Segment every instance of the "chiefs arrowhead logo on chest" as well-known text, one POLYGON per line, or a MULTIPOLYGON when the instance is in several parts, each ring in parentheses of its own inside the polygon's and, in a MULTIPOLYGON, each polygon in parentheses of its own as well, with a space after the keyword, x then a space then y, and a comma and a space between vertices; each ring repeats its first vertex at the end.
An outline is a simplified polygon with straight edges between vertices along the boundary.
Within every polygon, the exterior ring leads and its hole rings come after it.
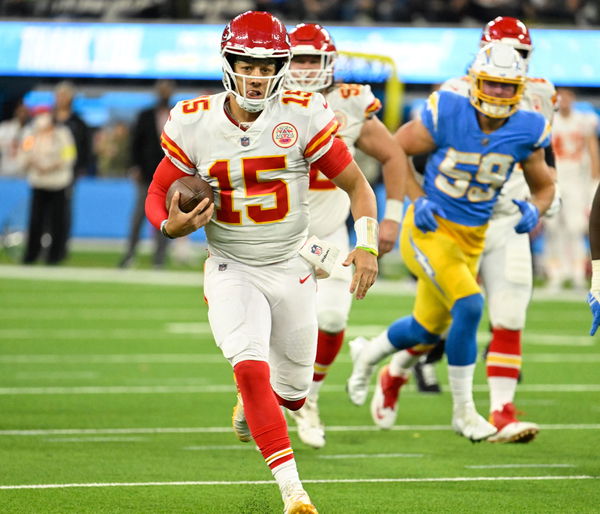
POLYGON ((289 148, 295 144, 298 139, 298 132, 296 128, 293 124, 286 122, 281 122, 274 127, 272 134, 272 138, 274 143, 278 146, 282 148, 289 148))

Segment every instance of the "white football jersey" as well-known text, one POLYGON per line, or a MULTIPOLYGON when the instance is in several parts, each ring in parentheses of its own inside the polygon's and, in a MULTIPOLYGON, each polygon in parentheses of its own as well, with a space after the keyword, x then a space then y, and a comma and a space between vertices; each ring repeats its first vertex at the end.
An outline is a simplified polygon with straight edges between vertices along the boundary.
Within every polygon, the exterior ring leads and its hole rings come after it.
POLYGON ((593 114, 572 110, 569 116, 562 116, 559 111, 555 116, 552 137, 553 146, 556 156, 558 181, 561 191, 575 189, 585 193, 585 188, 591 187, 591 179, 592 175, 588 144, 589 137, 595 135, 597 128, 597 117, 593 114))
POLYGON ((295 92, 288 91, 269 102, 256 120, 244 131, 227 116, 224 109, 227 92, 179 102, 172 110, 161 137, 161 143, 167 157, 181 170, 189 174, 197 174, 212 185, 215 202, 215 213, 205 228, 210 252, 252 265, 264 265, 282 261, 295 255, 306 239, 309 218, 308 201, 309 165, 321 157, 331 148, 338 126, 333 112, 319 93, 295 92))
MULTIPOLYGON (((556 91, 551 82, 541 78, 532 78, 528 77, 519 107, 518 108, 541 113, 551 125, 556 107, 556 91)), ((495 205, 492 217, 510 214, 516 214, 518 209, 511 199, 525 199, 531 195, 520 166, 515 166, 510 178, 504 183, 495 205)), ((441 90, 450 91, 468 97, 471 83, 470 76, 463 76, 447 80, 441 87, 441 90)))
MULTIPOLYGON (((372 93, 370 86, 354 84, 336 84, 324 95, 335 115, 339 124, 338 136, 344 140, 353 156, 355 151, 355 144, 360 135, 364 122, 381 108, 381 103, 372 93)), ((332 233, 346 222, 350 209, 350 201, 347 193, 339 188, 318 170, 312 166, 310 176, 309 204, 310 218, 309 234, 322 238, 332 233)))

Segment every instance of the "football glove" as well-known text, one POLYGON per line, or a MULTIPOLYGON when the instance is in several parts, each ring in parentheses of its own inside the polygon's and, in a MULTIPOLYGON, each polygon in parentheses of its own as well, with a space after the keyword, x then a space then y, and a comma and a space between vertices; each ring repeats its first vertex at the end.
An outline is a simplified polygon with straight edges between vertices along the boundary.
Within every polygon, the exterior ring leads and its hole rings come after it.
POLYGON ((518 207, 522 215, 521 220, 514 226, 516 233, 528 233, 537 225, 539 218, 539 209, 529 201, 513 199, 513 203, 518 207))
POLYGON ((588 293, 587 300, 591 310, 593 318, 590 333, 591 336, 595 335, 596 332, 600 324, 600 291, 590 291, 588 293))
POLYGON ((416 226, 423 232, 435 231, 438 227, 438 223, 433 215, 437 215, 441 217, 446 217, 444 210, 439 205, 423 196, 420 196, 414 203, 414 221, 416 226))

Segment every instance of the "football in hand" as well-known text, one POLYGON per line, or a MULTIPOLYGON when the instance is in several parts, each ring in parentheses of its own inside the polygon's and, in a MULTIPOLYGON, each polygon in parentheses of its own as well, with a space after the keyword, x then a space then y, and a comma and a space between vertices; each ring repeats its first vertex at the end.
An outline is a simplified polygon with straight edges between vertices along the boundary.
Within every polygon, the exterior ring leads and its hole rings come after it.
POLYGON ((204 180, 197 175, 181 177, 172 183, 167 193, 166 200, 166 207, 168 211, 175 191, 179 191, 180 195, 179 200, 179 207, 181 211, 188 213, 192 211, 204 198, 209 198, 209 202, 203 211, 211 205, 214 201, 212 188, 209 183, 204 180))

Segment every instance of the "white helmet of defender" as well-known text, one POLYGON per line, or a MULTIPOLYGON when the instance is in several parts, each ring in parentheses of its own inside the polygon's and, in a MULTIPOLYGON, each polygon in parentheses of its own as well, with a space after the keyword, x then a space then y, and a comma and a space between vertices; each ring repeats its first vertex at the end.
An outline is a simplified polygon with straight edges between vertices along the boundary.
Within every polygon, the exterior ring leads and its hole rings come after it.
POLYGON ((470 101, 475 108, 487 116, 494 118, 505 118, 511 116, 517 109, 522 96, 526 80, 526 63, 519 53, 510 45, 499 42, 492 42, 480 49, 469 69, 469 74, 471 78, 470 101), (493 96, 484 92, 484 82, 501 83, 515 85, 511 96, 493 96))

